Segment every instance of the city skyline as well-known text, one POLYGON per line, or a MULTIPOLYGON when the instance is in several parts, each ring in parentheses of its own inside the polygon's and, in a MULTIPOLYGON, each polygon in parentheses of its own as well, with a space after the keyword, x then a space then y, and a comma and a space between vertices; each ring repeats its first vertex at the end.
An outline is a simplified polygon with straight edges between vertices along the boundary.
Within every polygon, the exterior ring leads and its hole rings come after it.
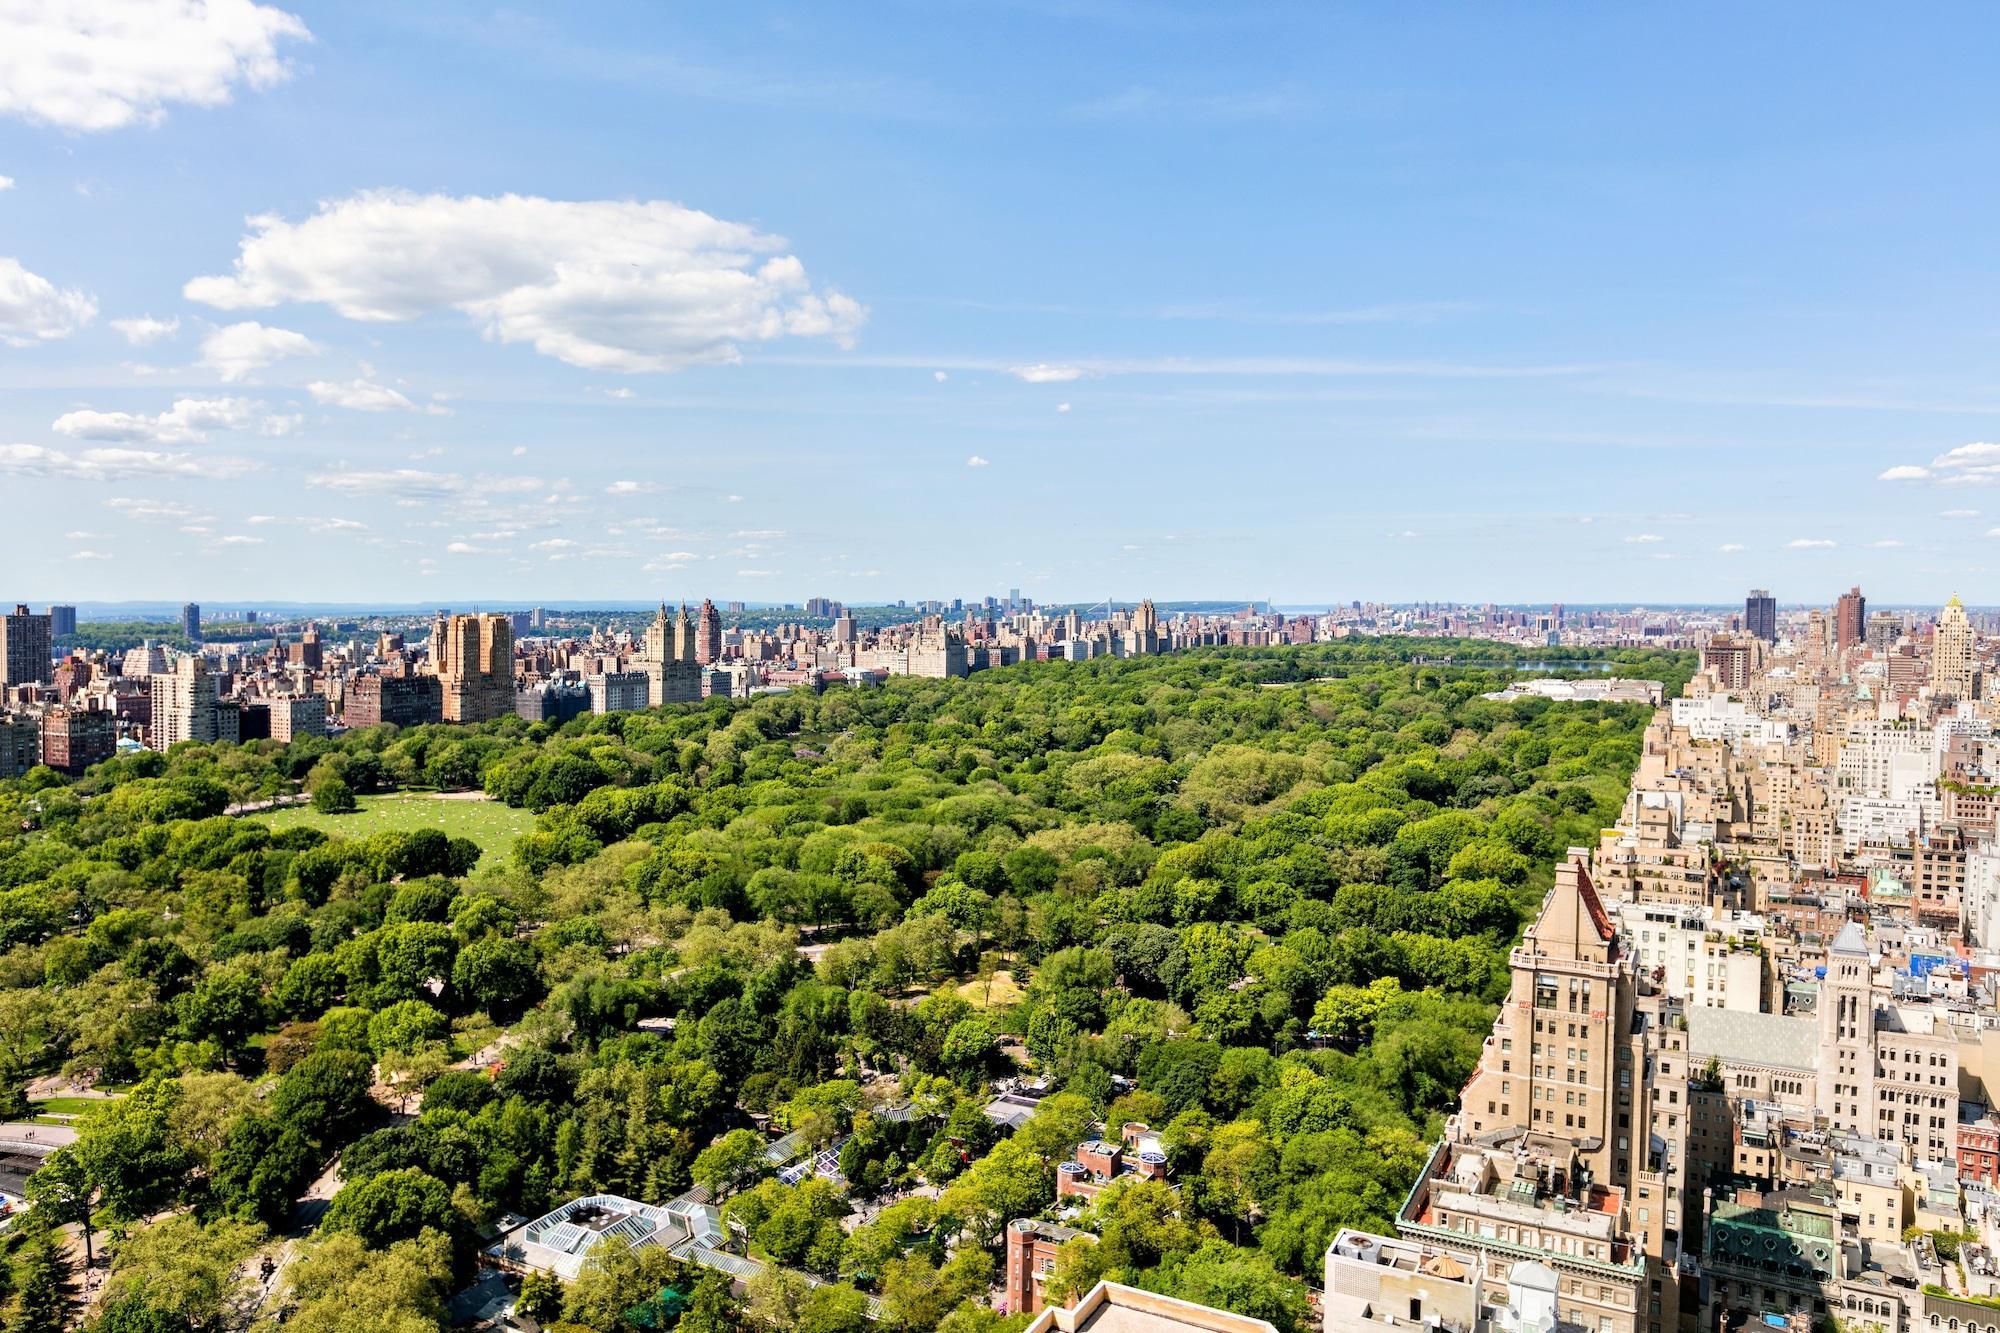
POLYGON ((402 584, 511 601, 639 600, 686 586, 723 598, 789 601, 813 589, 859 602, 1000 583, 1047 603, 1110 586, 1299 604, 1358 591, 1409 600, 1729 602, 1746 588, 1860 585, 1885 601, 1976 603, 2000 538, 1983 219, 1999 188, 1974 8, 1922 16, 1729 11, 1733 42, 1718 49, 1700 21, 1663 32, 1641 14, 1455 15, 1031 5, 839 18, 781 6, 670 16, 628 5, 582 15, 278 3, 191 11, 83 35, 65 13, 0 19, 0 557, 19 590, 65 601, 231 596, 364 601, 402 584), (1777 57, 1806 14, 1817 32, 1810 74, 1777 57), (171 51, 171 78, 142 59, 141 46, 171 51))

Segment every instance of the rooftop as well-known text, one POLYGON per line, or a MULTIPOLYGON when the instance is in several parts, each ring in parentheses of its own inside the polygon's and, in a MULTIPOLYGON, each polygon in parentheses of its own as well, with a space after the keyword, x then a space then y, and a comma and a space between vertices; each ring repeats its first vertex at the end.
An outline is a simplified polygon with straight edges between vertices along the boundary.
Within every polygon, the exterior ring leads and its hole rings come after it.
POLYGON ((1811 1019, 1692 1005, 1685 1010, 1690 1064, 1698 1065, 1712 1057, 1725 1063, 1763 1066, 1804 1072, 1816 1069, 1819 1042, 1817 1023, 1811 1019))
POLYGON ((1268 1322, 1110 1282, 1100 1282, 1073 1307, 1052 1307, 1041 1311, 1026 1333, 1169 1333, 1198 1330, 1204 1333, 1276 1333, 1275 1327, 1268 1322))

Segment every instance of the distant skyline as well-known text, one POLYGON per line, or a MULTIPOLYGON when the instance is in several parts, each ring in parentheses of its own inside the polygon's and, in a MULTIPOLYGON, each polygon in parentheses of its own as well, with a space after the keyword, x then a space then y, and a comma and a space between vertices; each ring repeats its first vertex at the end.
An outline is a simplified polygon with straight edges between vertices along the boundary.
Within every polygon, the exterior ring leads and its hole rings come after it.
POLYGON ((0 11, 0 600, 334 602, 518 605, 692 599, 877 603, 1017 588, 1041 602, 1096 601, 1112 590, 1169 599, 1414 600, 1726 605, 1763 586, 1786 604, 1825 604, 1857 582, 1876 606, 2000 602, 2000 324, 1990 7, 1848 10, 1802 5, 1512 9, 1070 3, 529 7, 103 0, 88 34, 62 5, 0 11))

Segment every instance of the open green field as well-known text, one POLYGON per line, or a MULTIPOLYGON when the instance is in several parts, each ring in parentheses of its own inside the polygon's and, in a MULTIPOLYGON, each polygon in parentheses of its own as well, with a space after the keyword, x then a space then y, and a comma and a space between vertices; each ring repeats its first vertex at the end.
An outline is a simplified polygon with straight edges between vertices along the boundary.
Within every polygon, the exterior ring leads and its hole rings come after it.
POLYGON ((358 797, 359 809, 352 814, 328 815, 301 806, 245 816, 265 821, 277 828, 308 826, 345 837, 363 837, 382 832, 435 828, 451 836, 468 838, 480 846, 485 858, 505 858, 520 835, 534 829, 535 814, 491 800, 450 799, 426 794, 396 794, 358 797))

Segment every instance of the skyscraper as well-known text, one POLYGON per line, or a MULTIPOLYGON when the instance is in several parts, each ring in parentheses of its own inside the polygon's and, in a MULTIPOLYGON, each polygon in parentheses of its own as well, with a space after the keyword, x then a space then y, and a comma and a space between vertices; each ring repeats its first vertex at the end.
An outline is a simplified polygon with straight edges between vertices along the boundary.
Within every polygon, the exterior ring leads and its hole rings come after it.
POLYGON ((701 696, 701 672, 696 657, 695 631, 684 606, 672 620, 662 602, 655 620, 648 629, 643 642, 642 668, 648 680, 648 702, 653 705, 698 701, 701 696))
POLYGON ((181 741, 212 742, 222 738, 217 683, 201 655, 180 657, 172 671, 149 676, 151 710, 146 737, 148 748, 162 752, 181 741))
POLYGON ((723 637, 720 615, 711 600, 705 598, 699 611, 696 632, 695 656, 698 664, 707 665, 719 662, 723 655, 723 637))
POLYGON ((1972 699, 1974 666, 1973 633, 1965 611, 1958 597, 1954 595, 1949 599, 1936 625, 1933 647, 1933 685, 1936 692, 1963 701, 1972 699))
POLYGON ((1776 642, 1776 600, 1767 590, 1759 588, 1750 591, 1745 601, 1744 628, 1749 635, 1768 643, 1776 642))
POLYGON ((191 643, 199 643, 202 637, 200 608, 198 604, 190 602, 181 607, 181 627, 184 638, 191 643))
POLYGON ((513 714, 513 637, 510 617, 503 613, 454 615, 434 621, 431 639, 431 660, 441 685, 443 719, 449 722, 478 722, 495 720, 513 714))
POLYGON ((77 631, 77 614, 76 607, 72 605, 51 605, 46 609, 51 621, 51 634, 56 637, 74 636, 77 631))
POLYGON ((1840 595, 1836 603, 1834 622, 1834 647, 1839 651, 1864 643, 1866 615, 1865 599, 1857 586, 1840 595))
POLYGON ((52 675, 53 647, 50 614, 33 614, 25 604, 17 604, 12 613, 0 618, 0 688, 48 680, 52 675))

